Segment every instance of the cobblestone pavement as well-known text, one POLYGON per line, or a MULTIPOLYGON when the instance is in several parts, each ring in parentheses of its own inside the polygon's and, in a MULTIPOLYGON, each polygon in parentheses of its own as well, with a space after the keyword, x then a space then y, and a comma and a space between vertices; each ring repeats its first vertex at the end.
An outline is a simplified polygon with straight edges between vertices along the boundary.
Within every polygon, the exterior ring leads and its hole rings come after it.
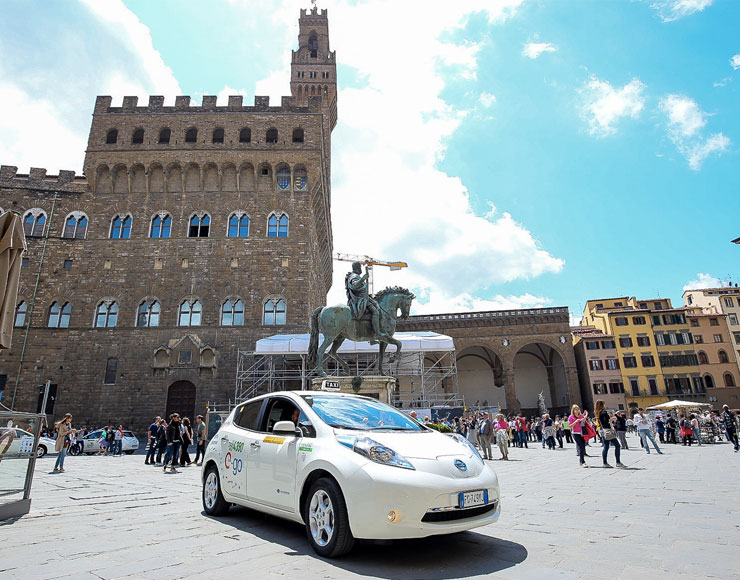
MULTIPOLYGON (((199 467, 184 468, 180 474, 163 474, 161 469, 143 465, 143 455, 116 457, 68 457, 65 474, 50 473, 55 458, 44 458, 37 463, 31 514, 0 526, 0 578, 25 580, 63 578, 76 580, 130 578, 164 579, 196 578, 335 578, 440 579, 493 577, 515 579, 660 579, 740 578, 740 458, 727 443, 698 447, 666 446, 664 455, 646 455, 633 435, 629 442, 638 447, 622 453, 629 470, 580 469, 573 446, 552 452, 532 443, 529 449, 511 449, 510 462, 491 461, 499 476, 503 495, 503 513, 499 523, 454 536, 395 542, 365 542, 344 558, 332 561, 316 557, 308 546, 303 527, 242 508, 232 508, 227 517, 212 520, 201 512, 199 467)), ((601 464, 599 448, 591 446, 589 462, 593 468, 601 464)))

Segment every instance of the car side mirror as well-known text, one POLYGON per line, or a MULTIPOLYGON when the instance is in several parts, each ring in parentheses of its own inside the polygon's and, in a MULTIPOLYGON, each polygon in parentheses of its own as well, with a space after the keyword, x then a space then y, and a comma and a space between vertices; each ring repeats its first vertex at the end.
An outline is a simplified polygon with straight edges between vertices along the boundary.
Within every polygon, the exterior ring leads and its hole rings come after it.
POLYGON ((279 421, 274 424, 273 429, 273 433, 277 435, 288 436, 297 436, 296 428, 295 424, 291 421, 279 421))

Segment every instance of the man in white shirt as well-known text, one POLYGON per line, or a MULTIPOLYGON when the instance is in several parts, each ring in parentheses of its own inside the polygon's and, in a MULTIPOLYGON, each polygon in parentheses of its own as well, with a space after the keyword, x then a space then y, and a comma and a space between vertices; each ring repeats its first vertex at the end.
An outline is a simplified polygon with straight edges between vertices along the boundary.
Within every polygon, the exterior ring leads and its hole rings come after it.
POLYGON ((649 450, 648 440, 651 441, 657 453, 662 455, 662 453, 655 440, 651 428, 651 417, 641 408, 639 408, 638 412, 633 419, 637 427, 637 432, 641 439, 643 446, 648 454, 650 454, 650 448, 649 450))

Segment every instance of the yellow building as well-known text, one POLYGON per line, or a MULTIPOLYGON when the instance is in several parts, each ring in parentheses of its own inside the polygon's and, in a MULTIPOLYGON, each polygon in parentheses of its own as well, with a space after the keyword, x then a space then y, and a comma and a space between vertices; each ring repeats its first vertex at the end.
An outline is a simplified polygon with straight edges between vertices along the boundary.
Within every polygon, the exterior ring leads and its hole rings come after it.
POLYGON ((639 407, 646 407, 679 398, 706 400, 706 395, 690 328, 686 308, 673 308, 670 299, 637 300, 633 297, 620 297, 598 300, 590 300, 586 303, 581 324, 585 326, 593 326, 615 337, 628 408, 633 412, 639 407))

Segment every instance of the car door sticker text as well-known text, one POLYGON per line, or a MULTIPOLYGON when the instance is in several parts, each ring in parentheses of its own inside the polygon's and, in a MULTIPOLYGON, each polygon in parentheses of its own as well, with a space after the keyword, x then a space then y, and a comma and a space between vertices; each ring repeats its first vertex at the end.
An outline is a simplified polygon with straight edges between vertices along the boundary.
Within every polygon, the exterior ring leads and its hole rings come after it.
POLYGON ((244 442, 240 441, 233 441, 229 443, 229 451, 233 451, 239 453, 243 451, 244 447, 244 442))
POLYGON ((285 441, 285 437, 266 436, 263 441, 264 443, 268 443, 281 444, 285 441))
POLYGON ((312 452, 312 446, 310 445, 301 445, 299 448, 300 451, 307 452, 312 452))
POLYGON ((234 475, 236 475, 241 471, 243 467, 243 463, 242 459, 236 458, 232 458, 231 452, 227 452, 224 463, 227 470, 231 469, 234 475))

